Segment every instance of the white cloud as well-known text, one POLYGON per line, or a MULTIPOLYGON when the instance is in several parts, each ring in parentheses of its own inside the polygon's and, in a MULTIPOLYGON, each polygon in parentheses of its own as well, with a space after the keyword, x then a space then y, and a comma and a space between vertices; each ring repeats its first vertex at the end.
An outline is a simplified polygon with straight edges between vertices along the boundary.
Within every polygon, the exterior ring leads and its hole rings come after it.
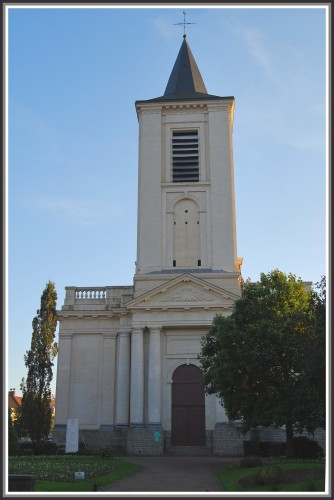
POLYGON ((275 53, 269 49, 268 44, 263 38, 262 33, 256 28, 241 27, 240 25, 233 27, 233 32, 241 38, 245 44, 251 55, 259 67, 261 67, 266 75, 275 85, 279 86, 282 90, 286 90, 286 87, 279 75, 277 70, 273 62, 275 59, 275 53))

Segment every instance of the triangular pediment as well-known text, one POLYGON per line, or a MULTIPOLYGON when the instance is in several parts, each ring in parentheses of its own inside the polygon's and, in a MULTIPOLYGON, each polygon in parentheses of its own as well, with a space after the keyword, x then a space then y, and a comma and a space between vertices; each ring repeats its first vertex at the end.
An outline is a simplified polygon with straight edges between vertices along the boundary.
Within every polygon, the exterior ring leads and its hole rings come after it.
POLYGON ((184 274, 164 284, 151 290, 134 299, 127 303, 127 308, 131 310, 141 309, 145 309, 206 308, 214 308, 221 307, 230 309, 239 296, 196 277, 190 274, 184 274))

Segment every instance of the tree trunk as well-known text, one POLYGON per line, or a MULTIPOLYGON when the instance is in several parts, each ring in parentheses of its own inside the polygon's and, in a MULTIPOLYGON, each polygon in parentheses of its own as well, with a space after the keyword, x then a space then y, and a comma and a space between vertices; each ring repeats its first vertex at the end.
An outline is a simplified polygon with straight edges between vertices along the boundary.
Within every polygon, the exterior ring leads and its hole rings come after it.
POLYGON ((289 421, 286 425, 286 454, 287 458, 293 458, 293 427, 291 423, 289 421))

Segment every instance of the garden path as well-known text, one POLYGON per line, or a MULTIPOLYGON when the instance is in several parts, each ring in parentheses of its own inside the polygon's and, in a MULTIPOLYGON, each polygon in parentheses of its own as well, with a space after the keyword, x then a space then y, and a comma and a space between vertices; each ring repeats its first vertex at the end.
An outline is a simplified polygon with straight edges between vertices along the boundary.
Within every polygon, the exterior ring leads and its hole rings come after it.
POLYGON ((140 465, 141 469, 138 473, 123 479, 103 489, 103 491, 118 492, 149 492, 213 492, 222 491, 215 476, 215 472, 219 469, 231 465, 238 465, 240 462, 240 458, 230 458, 214 456, 152 456, 148 457, 126 456, 121 458, 140 465))

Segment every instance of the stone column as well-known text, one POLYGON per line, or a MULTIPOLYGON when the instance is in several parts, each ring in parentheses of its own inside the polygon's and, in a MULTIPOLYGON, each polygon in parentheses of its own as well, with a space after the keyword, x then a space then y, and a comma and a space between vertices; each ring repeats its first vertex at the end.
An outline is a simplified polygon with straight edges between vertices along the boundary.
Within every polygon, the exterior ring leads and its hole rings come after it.
POLYGON ((149 350, 148 381, 148 424, 161 425, 161 328, 150 329, 149 350))
POLYGON ((115 420, 116 426, 129 426, 129 415, 130 393, 130 332, 118 332, 119 340, 117 364, 116 400, 116 413, 115 420))
POLYGON ((130 426, 143 426, 144 402, 144 354, 143 333, 143 329, 136 329, 132 331, 131 338, 131 374, 130 378, 131 382, 130 393, 130 426))

